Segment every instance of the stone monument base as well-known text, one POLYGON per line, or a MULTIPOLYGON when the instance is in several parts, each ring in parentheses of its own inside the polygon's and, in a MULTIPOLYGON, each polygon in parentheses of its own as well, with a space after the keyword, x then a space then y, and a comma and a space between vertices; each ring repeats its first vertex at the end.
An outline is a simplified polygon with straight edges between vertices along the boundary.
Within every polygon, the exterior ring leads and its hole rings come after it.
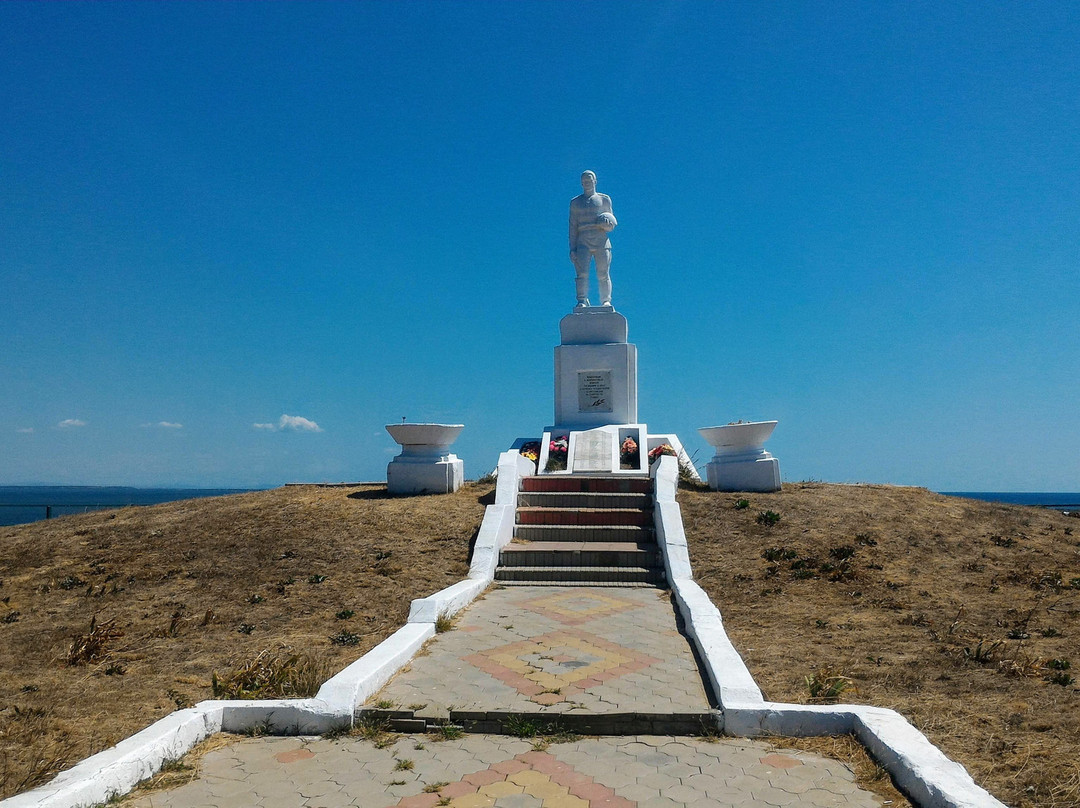
POLYGON ((585 474, 610 474, 643 475, 648 473, 648 433, 646 424, 614 424, 590 429, 573 429, 547 426, 541 441, 541 451, 538 466, 540 473, 585 474), (552 439, 565 438, 568 444, 566 467, 555 471, 548 469, 549 447, 552 439), (625 467, 621 461, 621 445, 628 438, 632 438, 639 448, 638 460, 635 465, 625 467))
POLYGON ((437 459, 409 460, 397 457, 387 465, 387 486, 389 494, 439 494, 456 492, 464 482, 463 461, 454 454, 449 454, 437 459))
POLYGON ((723 491, 773 492, 781 489, 781 479, 778 460, 766 452, 756 452, 748 457, 735 456, 721 460, 715 459, 706 466, 707 477, 709 486, 712 490, 723 491))
POLYGON ((579 307, 560 321, 561 344, 555 348, 555 421, 558 426, 581 430, 613 424, 633 424, 637 422, 637 361, 636 346, 627 343, 628 327, 626 318, 609 306, 579 307))

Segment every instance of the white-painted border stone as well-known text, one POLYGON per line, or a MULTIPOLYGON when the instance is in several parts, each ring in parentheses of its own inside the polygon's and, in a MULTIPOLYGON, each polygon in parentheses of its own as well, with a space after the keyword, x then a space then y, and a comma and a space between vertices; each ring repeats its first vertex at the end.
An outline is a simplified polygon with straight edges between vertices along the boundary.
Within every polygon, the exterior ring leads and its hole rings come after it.
POLYGON ((221 729, 222 708, 206 709, 205 702, 195 707, 175 712, 109 749, 87 758, 72 768, 59 774, 48 784, 1 801, 4 808, 27 808, 31 806, 86 806, 105 802, 115 795, 126 793, 134 784, 158 771, 164 763, 179 758, 193 746, 221 729))
POLYGON ((180 758, 199 742, 220 731, 241 732, 260 727, 273 734, 313 735, 352 725, 357 709, 412 657, 435 632, 435 621, 440 615, 451 616, 465 607, 493 581, 499 550, 512 539, 520 477, 535 474, 534 464, 513 450, 500 455, 495 504, 488 506, 475 544, 468 578, 430 596, 412 601, 407 624, 323 684, 315 698, 267 700, 210 700, 171 714, 106 750, 85 759, 46 784, 0 802, 1 808, 82 808, 107 802, 112 797, 125 794, 141 781, 157 773, 164 763, 180 758))
POLYGON ((913 802, 922 808, 1005 808, 1004 804, 974 782, 964 767, 949 759, 897 711, 862 705, 803 705, 766 702, 745 664, 725 633, 720 612, 692 577, 680 509, 676 501, 679 467, 675 457, 663 456, 653 465, 654 491, 654 518, 657 536, 667 567, 669 583, 689 635, 695 644, 720 707, 719 723, 726 734, 738 736, 782 735, 796 737, 851 734, 859 740, 913 802))

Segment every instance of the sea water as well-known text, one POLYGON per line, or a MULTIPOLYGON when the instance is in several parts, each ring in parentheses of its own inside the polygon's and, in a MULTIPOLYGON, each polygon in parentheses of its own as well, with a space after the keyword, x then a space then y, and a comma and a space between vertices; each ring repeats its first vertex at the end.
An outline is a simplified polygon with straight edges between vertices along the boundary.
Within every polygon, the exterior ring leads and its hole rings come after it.
MULTIPOLYGON (((201 489, 65 486, 0 486, 0 526, 18 525, 46 519, 47 509, 51 517, 133 505, 149 505, 186 499, 210 497, 262 489, 201 489)), ((1080 511, 1080 493, 1042 492, 964 492, 942 491, 944 495, 1011 504, 1035 506, 1065 511, 1080 511)))
POLYGON ((1044 492, 950 492, 942 491, 941 494, 993 502, 1042 507, 1055 510, 1070 511, 1080 511, 1080 493, 1044 492))
POLYGON ((0 486, 0 526, 18 525, 45 519, 47 514, 54 518, 59 516, 133 505, 150 505, 186 499, 210 497, 244 492, 251 489, 200 489, 64 486, 0 486))

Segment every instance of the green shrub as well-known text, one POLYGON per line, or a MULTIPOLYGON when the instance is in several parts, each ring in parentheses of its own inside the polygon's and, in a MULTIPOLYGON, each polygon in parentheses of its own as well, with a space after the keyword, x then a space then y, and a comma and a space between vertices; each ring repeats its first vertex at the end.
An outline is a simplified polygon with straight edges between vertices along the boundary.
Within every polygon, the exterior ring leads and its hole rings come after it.
POLYGON ((780 514, 771 510, 759 512, 756 520, 759 525, 772 526, 778 523, 781 518, 780 514))

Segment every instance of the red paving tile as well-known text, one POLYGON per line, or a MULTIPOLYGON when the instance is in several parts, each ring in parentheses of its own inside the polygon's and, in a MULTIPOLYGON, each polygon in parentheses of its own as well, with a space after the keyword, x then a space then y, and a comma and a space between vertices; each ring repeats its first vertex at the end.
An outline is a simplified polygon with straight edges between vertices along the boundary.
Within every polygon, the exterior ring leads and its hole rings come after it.
POLYGON ((399 808, 431 808, 437 804, 441 799, 438 794, 430 793, 423 793, 416 795, 402 798, 396 805, 399 808))
POLYGON ((571 794, 587 801, 592 805, 595 799, 596 804, 601 804, 601 800, 609 799, 616 796, 612 790, 590 779, 588 782, 568 784, 559 784, 567 785, 571 794))
POLYGON ((280 753, 274 756, 277 761, 284 764, 288 764, 302 760, 313 758, 315 754, 306 748, 301 748, 280 753))
MULTIPOLYGON (((455 783, 451 783, 439 789, 439 796, 443 798, 452 798, 474 793, 484 784, 474 784, 463 780, 455 783)), ((498 779, 505 779, 501 775, 498 779)))
POLYGON ((797 759, 783 754, 773 753, 760 758, 760 763, 771 768, 787 769, 803 765, 801 761, 797 759))
POLYGON ((529 768, 528 764, 516 759, 513 759, 500 762, 492 765, 490 768, 506 775, 510 775, 525 770, 529 768))
POLYGON ((506 779, 506 775, 491 768, 464 775, 462 780, 474 785, 478 788, 491 783, 506 779))

